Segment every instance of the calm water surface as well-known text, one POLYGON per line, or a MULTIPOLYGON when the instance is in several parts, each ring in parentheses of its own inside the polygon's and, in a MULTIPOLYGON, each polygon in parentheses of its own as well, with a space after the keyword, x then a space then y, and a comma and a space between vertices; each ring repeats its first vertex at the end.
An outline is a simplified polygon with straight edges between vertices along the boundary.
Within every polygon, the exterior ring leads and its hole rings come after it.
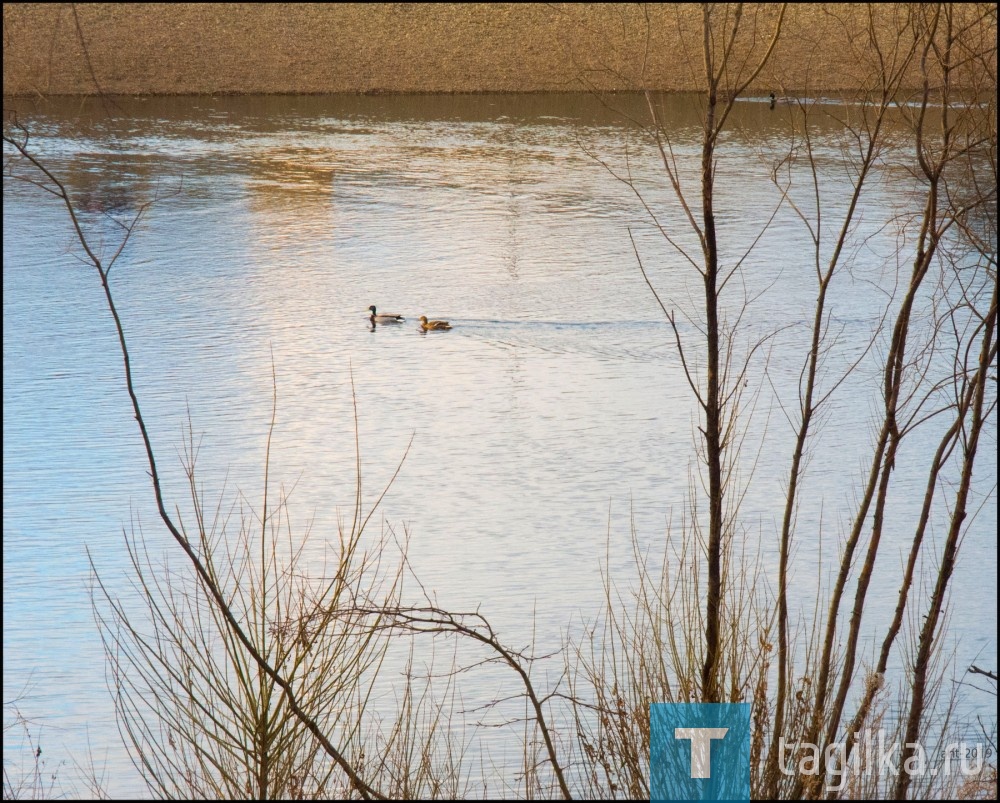
MULTIPOLYGON (((599 609, 602 560, 628 582, 630 518, 640 544, 653 549, 685 517, 698 421, 671 333, 638 268, 629 230, 659 293, 673 308, 697 310, 698 286, 691 268, 657 233, 633 192, 594 157, 624 176, 628 168, 666 231, 688 248, 694 243, 648 148, 595 100, 581 96, 482 97, 165 99, 122 101, 110 111, 76 101, 19 108, 41 151, 66 178, 104 255, 114 251, 119 234, 105 213, 124 215, 158 197, 112 274, 141 398, 172 505, 187 507, 179 458, 188 411, 201 440, 200 477, 209 498, 240 488, 258 498, 275 372, 278 409, 270 472, 294 490, 293 525, 312 528, 318 551, 352 503, 354 482, 353 380, 365 497, 373 502, 412 445, 375 522, 410 532, 412 566, 443 606, 486 613, 511 644, 527 644, 533 627, 539 653, 557 649, 567 627, 599 609), (406 315, 406 324, 368 329, 366 307, 406 315), (414 324, 420 314, 451 320, 454 331, 421 335, 414 324)), ((139 788, 117 737, 102 648, 90 606, 88 549, 104 580, 128 593, 122 530, 140 522, 154 550, 169 548, 158 525, 142 448, 124 387, 116 337, 95 272, 82 265, 63 208, 31 187, 8 182, 4 186, 4 699, 34 720, 51 763, 92 754, 117 794, 139 788)), ((793 405, 814 290, 807 231, 782 207, 730 289, 731 318, 743 297, 752 298, 743 343, 780 330, 751 366, 746 392, 751 447, 741 465, 747 538, 772 568, 792 435, 778 401, 793 405)), ((812 449, 799 525, 794 581, 805 607, 829 574, 873 436, 869 420, 879 400, 876 364, 867 359, 831 401, 812 449)), ((835 282, 831 312, 840 337, 828 357, 826 383, 862 354, 891 284, 896 230, 881 223, 912 205, 908 179, 886 174, 872 186, 851 269, 835 282)), ((951 641, 958 665, 996 666, 995 419, 976 481, 978 516, 970 526, 953 583, 951 641)), ((730 266, 761 231, 777 206, 768 153, 781 141, 784 121, 761 101, 736 110, 743 134, 726 142, 720 168, 720 238, 730 266)), ((869 603, 871 634, 889 616, 933 428, 912 442, 894 480, 892 528, 869 603)), ((698 141, 694 107, 683 97, 666 106, 684 179, 695 189, 698 141)), ((819 138, 820 174, 831 213, 842 207, 848 182, 835 141, 819 138)), ((16 728, 4 731, 5 757, 21 742, 16 728)), ((696 316, 680 325, 694 337, 696 316)))

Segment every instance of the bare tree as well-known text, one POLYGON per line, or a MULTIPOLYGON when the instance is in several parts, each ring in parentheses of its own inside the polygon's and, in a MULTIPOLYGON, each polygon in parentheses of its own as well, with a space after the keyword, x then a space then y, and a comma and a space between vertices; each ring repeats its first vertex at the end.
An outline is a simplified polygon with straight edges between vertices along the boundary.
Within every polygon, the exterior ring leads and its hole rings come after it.
POLYGON ((64 184, 32 150, 29 130, 12 117, 4 129, 3 141, 12 147, 16 156, 5 162, 5 176, 30 183, 57 198, 67 211, 77 239, 89 262, 96 270, 104 292, 106 303, 114 321, 124 366, 126 386, 145 449, 159 516, 167 530, 186 555, 229 630, 229 634, 241 645, 254 663, 280 690, 289 708, 349 779, 351 787, 365 798, 385 797, 364 780, 344 755, 322 731, 314 719, 301 707, 292 684, 266 660, 234 615, 217 581, 199 553, 197 542, 193 543, 167 511, 156 461, 147 427, 134 386, 131 363, 122 322, 115 304, 110 282, 111 272, 116 262, 128 244, 136 227, 149 208, 149 203, 142 204, 132 219, 123 226, 123 233, 118 247, 105 263, 91 246, 78 216, 75 204, 64 184))
MULTIPOLYGON (((968 221, 995 207, 995 116, 996 76, 995 7, 942 5, 867 7, 861 15, 834 8, 824 11, 847 30, 846 40, 856 45, 857 89, 843 118, 799 99, 788 102, 791 142, 772 170, 781 198, 808 229, 817 288, 808 345, 804 348, 797 406, 782 406, 795 431, 779 533, 776 610, 758 612, 759 630, 741 634, 751 644, 759 633, 764 647, 773 621, 778 648, 772 718, 762 715, 759 726, 772 735, 759 794, 768 797, 820 796, 825 763, 814 777, 785 778, 779 770, 778 737, 824 746, 839 739, 844 708, 855 689, 863 700, 843 740, 853 749, 853 734, 871 720, 892 649, 913 598, 914 569, 948 459, 959 453, 960 478, 951 500, 955 542, 946 551, 943 569, 948 576, 960 541, 960 524, 973 466, 976 438, 985 423, 975 404, 978 379, 995 370, 995 351, 990 351, 990 293, 995 284, 995 232, 977 231, 968 221), (845 544, 837 559, 832 590, 805 627, 797 651, 791 629, 789 572, 806 455, 818 415, 863 360, 879 355, 882 336, 888 342, 881 366, 882 401, 874 447, 845 544), (850 269, 864 198, 887 166, 912 168, 916 216, 899 216, 891 209, 882 224, 912 235, 916 245, 898 297, 890 296, 866 350, 832 378, 824 364, 838 341, 831 333, 828 306, 837 276, 850 269), (857 682, 864 615, 884 534, 894 468, 905 437, 944 415, 954 416, 928 469, 928 483, 894 617, 887 627, 879 661, 857 682), (843 215, 832 222, 812 143, 817 120, 839 127, 852 184, 843 215), (938 290, 961 261, 947 254, 958 231, 981 256, 982 267, 946 292, 938 290), (929 302, 939 307, 938 322, 927 331, 914 310, 929 302), (940 374, 941 354, 955 354, 954 366, 940 374), (906 97, 915 77, 924 84, 915 97, 906 97), (845 610, 844 597, 853 590, 853 604, 845 610)), ((755 689, 754 701, 767 696, 767 657, 753 666, 756 679, 728 683, 728 695, 720 694, 719 622, 736 627, 722 604, 727 586, 740 576, 726 573, 727 533, 736 523, 739 494, 726 482, 739 396, 726 376, 744 378, 745 370, 731 368, 735 329, 720 324, 720 294, 740 267, 720 268, 714 204, 719 138, 733 105, 773 49, 780 31, 747 22, 757 48, 739 37, 743 15, 757 14, 739 4, 702 6, 705 67, 699 195, 685 189, 666 121, 659 118, 653 96, 647 92, 648 118, 624 113, 654 143, 667 184, 702 250, 698 257, 682 245, 675 226, 669 229, 631 171, 635 155, 627 149, 624 170, 594 155, 632 190, 664 239, 698 270, 705 292, 698 318, 699 346, 681 335, 675 310, 664 300, 633 241, 637 263, 672 329, 681 363, 701 415, 708 529, 704 542, 706 566, 705 600, 704 653, 700 668, 701 700, 739 699, 733 690, 755 689)), ((936 615, 925 618, 914 662, 917 694, 932 678, 930 672, 944 598, 947 577, 930 604, 936 615)), ((683 687, 684 659, 673 661, 673 678, 638 673, 649 699, 671 699, 667 679, 683 687)), ((645 611, 634 620, 611 620, 616 640, 640 642, 645 611)), ((677 622, 676 590, 661 588, 659 602, 643 593, 640 605, 661 605, 661 615, 677 622)), ((909 705, 914 739, 929 723, 921 701, 909 705)), ((595 687, 611 681, 592 657, 584 661, 595 687)), ((651 651, 665 644, 662 632, 642 643, 651 651)), ((993 405, 987 392, 984 402, 987 416, 993 405)), ((687 608, 682 631, 691 632, 687 608)))
MULTIPOLYGON (((152 202, 144 204, 122 228, 122 237, 110 260, 104 263, 90 245, 73 200, 64 183, 33 150, 29 130, 12 117, 3 139, 17 153, 5 165, 5 176, 35 185, 61 200, 89 263, 97 270, 117 330, 129 395, 144 443, 160 519, 187 556, 193 575, 187 585, 150 558, 140 529, 126 540, 137 589, 153 627, 153 635, 96 575, 95 603, 122 729, 133 748, 133 759, 152 790, 165 796, 268 796, 455 797, 464 791, 465 770, 451 736, 450 682, 442 698, 429 696, 430 682, 416 690, 410 673, 403 702, 387 733, 366 731, 364 722, 372 690, 391 643, 446 634, 486 646, 496 661, 518 675, 560 797, 572 797, 545 708, 552 695, 537 691, 529 673, 535 657, 504 645, 482 613, 453 613, 433 603, 425 591, 423 605, 403 604, 403 576, 411 574, 404 547, 391 531, 365 548, 362 538, 388 487, 367 510, 362 505, 360 449, 355 445, 356 493, 349 526, 342 527, 328 573, 313 579, 299 566, 306 539, 290 531, 286 493, 274 500, 269 478, 269 454, 277 407, 277 377, 264 468, 264 491, 259 507, 234 511, 206 505, 196 480, 197 445, 189 422, 184 464, 193 511, 191 523, 169 515, 151 442, 135 389, 124 331, 111 288, 110 273, 152 202), (329 764, 321 761, 316 746, 346 775, 346 785, 337 784, 329 764), (384 562, 394 545, 401 549, 395 571, 384 562), (341 732, 342 745, 336 748, 327 734, 341 732), (232 517, 239 527, 232 544, 232 517)), ((524 773, 538 779, 538 767, 531 764, 524 773)), ((464 670, 451 666, 446 677, 464 670)))

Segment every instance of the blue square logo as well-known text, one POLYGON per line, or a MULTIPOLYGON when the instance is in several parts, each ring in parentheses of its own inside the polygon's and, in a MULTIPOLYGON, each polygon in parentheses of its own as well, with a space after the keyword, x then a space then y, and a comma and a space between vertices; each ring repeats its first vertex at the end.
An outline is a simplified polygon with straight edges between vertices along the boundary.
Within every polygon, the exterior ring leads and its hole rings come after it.
POLYGON ((750 800, 750 703, 705 704, 683 703, 652 703, 650 707, 650 801, 750 800))

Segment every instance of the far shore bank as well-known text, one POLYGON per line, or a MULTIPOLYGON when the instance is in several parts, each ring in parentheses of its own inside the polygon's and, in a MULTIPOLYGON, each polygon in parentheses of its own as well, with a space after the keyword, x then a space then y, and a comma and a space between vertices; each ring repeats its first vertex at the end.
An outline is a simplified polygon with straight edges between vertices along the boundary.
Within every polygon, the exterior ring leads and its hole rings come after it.
MULTIPOLYGON (((88 95, 271 94, 524 93, 653 89, 672 93, 702 89, 701 11, 698 5, 534 4, 110 4, 17 3, 4 5, 3 92, 8 96, 88 95)), ((857 68, 869 46, 867 4, 790 4, 773 58, 748 91, 808 92, 856 90, 869 78, 857 68)), ((873 4, 879 39, 889 45, 897 35, 899 4, 873 4)), ((769 30, 778 16, 779 4, 761 4, 757 21, 760 30, 769 30)))

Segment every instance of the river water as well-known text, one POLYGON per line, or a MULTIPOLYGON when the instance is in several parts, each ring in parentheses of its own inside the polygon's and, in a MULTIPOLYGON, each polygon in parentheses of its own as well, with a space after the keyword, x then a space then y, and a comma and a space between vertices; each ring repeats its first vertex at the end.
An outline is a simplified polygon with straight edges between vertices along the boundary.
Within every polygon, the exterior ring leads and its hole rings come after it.
MULTIPOLYGON (((37 147, 73 193, 94 246, 107 258, 120 241, 119 221, 154 200, 112 271, 112 285, 129 341, 137 387, 172 508, 187 505, 179 456, 189 415, 200 444, 199 477, 208 499, 240 489, 259 500, 274 378, 277 398, 270 476, 292 487, 292 523, 322 545, 351 508, 356 477, 354 402, 365 500, 372 504, 407 455, 371 526, 409 532, 412 568, 442 606, 485 613, 511 643, 555 651, 568 628, 600 610, 602 564, 627 586, 631 563, 630 538, 655 553, 668 528, 681 533, 697 471, 698 416, 671 331, 638 266, 637 255, 677 322, 696 370, 699 366, 698 275, 651 221, 692 254, 698 249, 652 149, 618 112, 641 115, 638 98, 614 97, 613 109, 586 95, 175 98, 16 103, 37 147), (401 325, 368 327, 368 306, 407 317, 401 325), (419 315, 451 320, 452 331, 422 334, 415 324, 419 315)), ((62 787, 83 795, 72 762, 92 757, 117 795, 142 790, 117 736, 102 647, 92 610, 89 554, 105 583, 127 595, 128 565, 122 531, 140 522, 153 552, 171 549, 157 521, 145 456, 127 396, 117 339, 96 272, 82 263, 64 208, 36 187, 4 179, 4 763, 24 753, 23 729, 9 727, 15 706, 27 719, 62 787)), ((771 170, 787 140, 788 112, 753 97, 738 105, 720 156, 717 207, 723 262, 732 267, 756 241, 723 298, 730 323, 748 300, 735 343, 738 355, 763 338, 749 365, 742 399, 747 436, 737 462, 742 536, 772 572, 793 434, 782 409, 794 405, 815 293, 808 232, 771 183, 771 170)), ((827 389, 857 360, 859 368, 833 393, 811 447, 799 519, 792 592, 804 616, 830 576, 871 447, 885 339, 866 349, 912 247, 899 222, 920 206, 907 171, 886 165, 863 200, 863 220, 831 292, 831 341, 821 381, 827 389)), ((953 583, 947 644, 958 666, 996 667, 996 413, 980 453, 973 509, 953 583)), ((937 433, 933 421, 913 436, 894 473, 889 531, 869 598, 865 660, 890 613, 937 433)), ((695 100, 678 95, 662 103, 685 191, 696 191, 700 139, 695 100)), ((817 161, 826 221, 844 212, 850 185, 834 123, 817 128, 817 161)), ((995 714, 995 699, 970 693, 967 711, 995 714)), ((798 173, 799 203, 812 203, 798 173)), ((932 307, 925 299, 917 318, 926 324, 932 307)))

